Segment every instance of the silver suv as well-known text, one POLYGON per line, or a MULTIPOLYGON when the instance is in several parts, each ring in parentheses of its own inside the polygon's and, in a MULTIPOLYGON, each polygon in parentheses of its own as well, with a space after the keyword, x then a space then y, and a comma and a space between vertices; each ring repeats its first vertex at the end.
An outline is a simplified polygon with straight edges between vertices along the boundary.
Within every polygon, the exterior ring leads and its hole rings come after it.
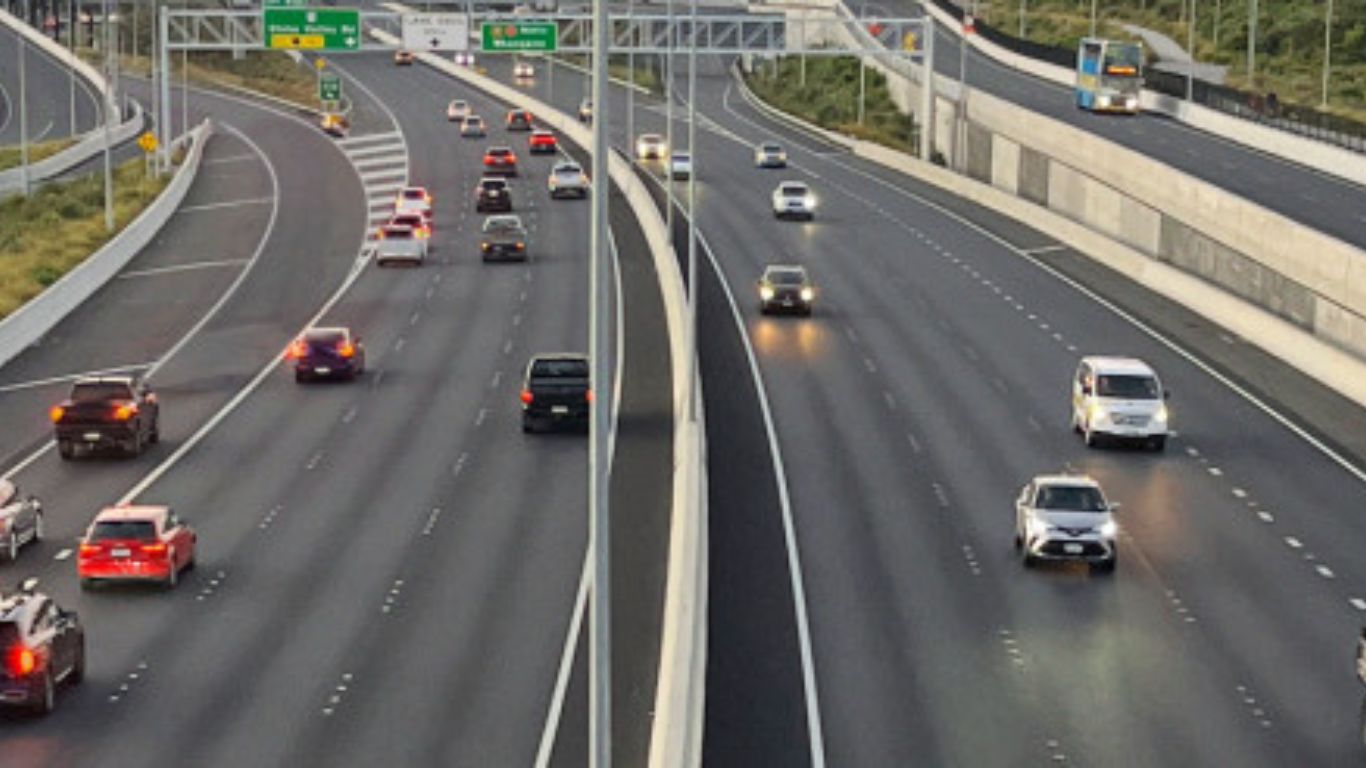
POLYGON ((1117 561, 1116 537, 1119 530, 1112 514, 1120 507, 1107 501, 1098 483, 1089 477, 1073 475, 1042 475, 1035 478, 1022 489, 1016 501, 1014 546, 1021 551, 1023 565, 1030 567, 1040 560, 1075 560, 1088 563, 1093 570, 1113 571, 1117 561))

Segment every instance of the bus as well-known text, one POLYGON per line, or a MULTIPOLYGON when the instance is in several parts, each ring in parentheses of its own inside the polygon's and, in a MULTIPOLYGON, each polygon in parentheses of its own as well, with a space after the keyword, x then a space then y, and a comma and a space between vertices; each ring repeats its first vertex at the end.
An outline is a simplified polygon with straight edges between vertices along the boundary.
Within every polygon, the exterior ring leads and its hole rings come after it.
POLYGON ((1139 113, 1139 97, 1142 84, 1143 49, 1141 43, 1093 38, 1083 38, 1078 47, 1075 94, 1077 107, 1088 110, 1134 114, 1139 113))

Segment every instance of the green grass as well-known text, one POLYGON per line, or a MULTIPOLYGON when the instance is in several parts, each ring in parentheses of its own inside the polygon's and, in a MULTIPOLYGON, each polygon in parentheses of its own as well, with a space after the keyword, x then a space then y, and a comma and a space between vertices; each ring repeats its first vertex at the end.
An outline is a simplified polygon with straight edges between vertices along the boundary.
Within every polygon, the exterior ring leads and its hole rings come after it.
POLYGON ((901 113, 891 99, 883 76, 871 69, 866 71, 864 123, 858 123, 859 63, 856 57, 813 57, 807 57, 805 85, 801 83, 800 60, 795 57, 787 57, 776 63, 763 63, 746 79, 756 95, 781 110, 823 127, 913 154, 918 154, 917 134, 911 117, 901 113))
MULTIPOLYGON (((1219 3, 1197 2, 1197 60, 1228 66, 1228 86, 1259 93, 1274 92, 1282 102, 1318 108, 1320 103, 1324 36, 1324 4, 1307 0, 1278 0, 1274 5, 1263 2, 1259 15, 1255 78, 1247 79, 1248 3, 1231 0, 1219 3), (1217 10, 1218 42, 1214 42, 1217 10)), ((1335 0, 1328 111, 1366 122, 1366 0, 1335 0)), ((1186 46, 1188 31, 1181 0, 1112 0, 1099 6, 1098 34, 1107 38, 1131 38, 1120 26, 1125 22, 1157 30, 1186 46)), ((1069 0, 1028 0, 1026 18, 1026 38, 1075 50, 1078 40, 1089 32, 1090 5, 1069 0)), ((1019 34, 1019 3, 999 3, 980 9, 984 21, 1012 37, 1019 34)))
MULTIPOLYGON (((275 51, 252 51, 241 60, 235 62, 229 53, 201 52, 188 55, 190 83, 200 85, 223 85, 254 90, 311 109, 318 109, 316 69, 306 61, 298 65, 284 53, 275 51)), ((124 55, 120 65, 124 71, 146 77, 150 71, 148 57, 124 55)), ((183 77, 182 60, 180 54, 172 54, 173 86, 179 86, 183 77)), ((80 54, 94 65, 102 61, 100 55, 83 48, 80 54)))
MULTIPOLYGON (((29 144, 28 151, 28 162, 32 164, 51 156, 73 145, 76 141, 70 137, 29 144)), ((0 147, 0 170, 18 167, 21 163, 21 151, 19 145, 0 147)))
POLYGON ((17 194, 0 202, 0 318, 7 316, 94 253, 152 202, 170 180, 169 174, 161 179, 149 178, 144 174, 144 159, 138 158, 117 167, 115 175, 115 233, 106 232, 104 214, 104 182, 102 174, 93 174, 78 180, 44 185, 27 198, 17 194))

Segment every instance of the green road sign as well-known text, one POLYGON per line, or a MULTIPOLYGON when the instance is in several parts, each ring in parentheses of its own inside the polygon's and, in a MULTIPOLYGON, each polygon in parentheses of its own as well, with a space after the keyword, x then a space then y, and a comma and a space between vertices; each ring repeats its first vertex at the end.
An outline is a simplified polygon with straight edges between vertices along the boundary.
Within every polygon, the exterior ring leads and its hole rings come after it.
POLYGON ((554 52, 557 47, 557 25, 553 22, 485 22, 482 26, 482 51, 487 52, 554 52))
POLYGON ((265 8, 263 12, 263 38, 268 49, 332 50, 359 50, 361 42, 359 10, 353 9, 292 8, 265 8))
POLYGON ((340 77, 336 75, 321 75, 318 80, 318 97, 321 102, 340 102, 342 99, 342 82, 340 77))

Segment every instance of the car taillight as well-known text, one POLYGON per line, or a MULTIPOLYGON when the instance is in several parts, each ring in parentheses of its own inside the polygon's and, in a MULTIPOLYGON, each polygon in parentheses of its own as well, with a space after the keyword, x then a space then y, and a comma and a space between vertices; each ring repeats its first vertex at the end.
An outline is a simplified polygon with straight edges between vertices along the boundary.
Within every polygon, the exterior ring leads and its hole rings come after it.
POLYGON ((300 359, 306 356, 308 352, 307 345, 303 340, 297 340, 292 343, 287 351, 287 357, 296 359, 300 359))
POLYGON ((49 412, 49 417, 53 423, 57 423, 61 421, 65 413, 65 408, 61 406, 53 406, 49 412))
POLYGON ((161 555, 167 553, 167 545, 163 542, 156 542, 158 543, 146 544, 141 545, 140 550, 142 553, 150 555, 161 555))
POLYGON ((494 163, 494 157, 485 155, 484 162, 486 165, 490 165, 494 163))
POLYGON ((127 421, 137 414, 138 408, 136 404, 129 403, 120 405, 114 410, 113 418, 118 421, 127 421))
POLYGON ((21 645, 15 645, 10 648, 6 655, 6 669, 12 677, 22 677, 31 673, 37 665, 37 657, 33 650, 21 645))
POLYGON ((338 345, 338 353, 344 358, 350 358, 354 356, 355 352, 355 348, 353 344, 349 342, 343 342, 338 345))
POLYGON ((585 400, 591 404, 594 400, 594 395, 592 390, 588 389, 585 393, 585 400))
POLYGON ((523 242, 520 241, 515 244, 515 248, 521 250, 519 249, 524 249, 525 246, 523 242))
POLYGON ((506 162, 510 163, 514 163, 518 160, 515 154, 509 154, 506 159, 506 162))
POLYGON ((520 396, 521 402, 528 405, 532 403, 534 398, 532 392, 529 390, 523 390, 520 396))
POLYGON ((102 551, 102 547, 98 544, 82 543, 79 548, 79 555, 82 557, 94 556, 102 551))

